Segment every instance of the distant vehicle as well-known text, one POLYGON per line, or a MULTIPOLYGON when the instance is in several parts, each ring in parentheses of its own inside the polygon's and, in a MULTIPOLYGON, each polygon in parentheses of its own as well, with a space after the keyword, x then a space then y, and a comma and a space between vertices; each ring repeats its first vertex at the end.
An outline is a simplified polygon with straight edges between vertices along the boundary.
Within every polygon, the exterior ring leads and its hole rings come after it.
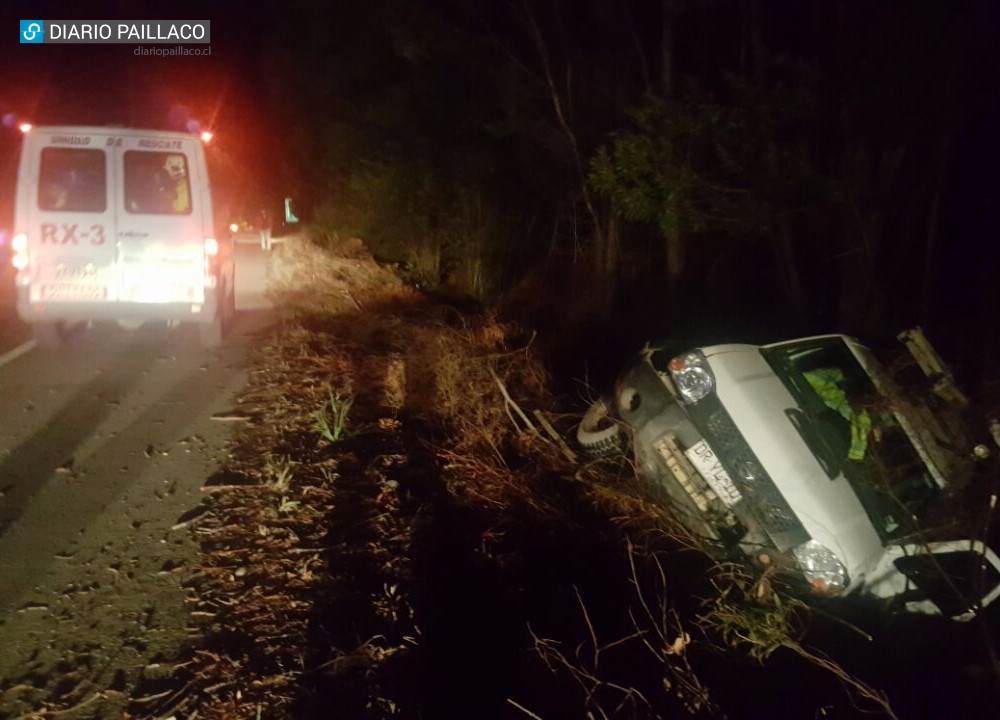
POLYGON ((263 250, 270 250, 272 246, 274 230, 271 214, 266 209, 262 209, 250 215, 250 219, 243 217, 233 220, 229 226, 236 243, 248 243, 259 244, 263 250))
POLYGON ((585 449, 605 450, 617 444, 619 427, 598 417, 608 411, 629 433, 638 474, 654 483, 685 527, 713 547, 786 572, 818 596, 839 596, 857 592, 881 598, 908 611, 968 619, 1000 596, 1000 557, 980 540, 967 539, 955 524, 955 507, 947 501, 972 460, 970 452, 954 452, 931 416, 912 398, 903 398, 869 350, 848 336, 828 335, 761 346, 721 344, 672 355, 659 348, 647 348, 619 378, 611 408, 602 401, 594 405, 576 435, 585 449))
POLYGON ((32 326, 40 344, 59 345, 66 325, 82 321, 109 320, 130 328, 151 320, 197 324, 204 345, 220 345, 225 327, 235 311, 233 251, 229 231, 214 227, 211 191, 203 145, 198 136, 184 133, 110 127, 36 127, 25 133, 17 183, 12 262, 16 270, 17 307, 20 317, 32 326))

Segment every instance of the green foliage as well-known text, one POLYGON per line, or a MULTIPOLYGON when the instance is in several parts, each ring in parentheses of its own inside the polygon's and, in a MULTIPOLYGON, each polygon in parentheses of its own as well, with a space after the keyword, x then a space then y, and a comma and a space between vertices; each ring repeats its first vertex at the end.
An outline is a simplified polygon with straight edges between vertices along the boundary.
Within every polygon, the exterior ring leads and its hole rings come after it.
POLYGON ((716 593, 707 603, 707 611, 699 617, 699 624, 707 634, 720 636, 729 646, 745 652, 753 659, 763 664, 778 650, 784 649, 836 678, 859 699, 869 702, 890 718, 897 718, 884 692, 877 690, 849 672, 832 658, 803 644, 801 640, 810 608, 779 583, 777 574, 767 569, 756 577, 739 567, 719 565, 715 568, 718 574, 714 582, 716 593))
POLYGON ((293 469, 293 464, 288 457, 275 458, 270 456, 267 459, 265 469, 268 481, 277 491, 282 493, 287 492, 294 474, 293 469))
POLYGON ((348 415, 353 404, 352 396, 344 396, 331 390, 329 394, 329 400, 319 409, 314 414, 314 428, 322 438, 332 443, 337 442, 348 436, 347 423, 348 415))
POLYGON ((759 662, 763 662, 780 648, 792 648, 797 645, 795 638, 800 632, 802 618, 806 608, 804 603, 786 592, 777 591, 766 574, 754 580, 739 569, 725 574, 725 578, 716 584, 717 594, 709 603, 708 611, 700 617, 701 626, 712 633, 718 633, 727 644, 740 649, 759 662))
MULTIPOLYGON (((566 193, 563 149, 551 139, 551 100, 527 79, 479 22, 495 11, 491 3, 435 8, 393 0, 374 0, 370 3, 323 6, 299 2, 288 7, 264 61, 271 95, 289 130, 288 171, 316 236, 330 239, 360 237, 378 260, 399 263, 424 285, 446 284, 480 298, 490 297, 511 272, 511 266, 542 254, 549 245, 533 233, 548 233, 548 217, 538 222, 539 207, 557 207, 566 193)), ((510 8, 500 8, 501 16, 515 12, 510 8)))
POLYGON ((592 159, 588 181, 628 221, 654 224, 665 238, 677 233, 711 232, 724 235, 770 236, 787 216, 818 200, 827 182, 815 168, 807 142, 813 103, 808 80, 791 67, 791 82, 765 86, 730 76, 719 99, 692 86, 677 101, 668 101, 650 94, 628 114, 634 129, 613 135, 609 146, 601 147, 592 159))
POLYGON ((290 500, 287 496, 282 496, 281 500, 277 508, 279 514, 288 514, 297 511, 301 505, 300 501, 290 500))
POLYGON ((601 146, 591 163, 590 182, 597 191, 611 200, 614 207, 629 221, 655 224, 665 237, 676 230, 682 218, 697 219, 690 205, 695 186, 694 172, 686 158, 678 150, 692 141, 691 129, 688 125, 692 119, 680 113, 656 96, 648 96, 643 104, 629 113, 636 131, 614 135, 611 149, 601 146))

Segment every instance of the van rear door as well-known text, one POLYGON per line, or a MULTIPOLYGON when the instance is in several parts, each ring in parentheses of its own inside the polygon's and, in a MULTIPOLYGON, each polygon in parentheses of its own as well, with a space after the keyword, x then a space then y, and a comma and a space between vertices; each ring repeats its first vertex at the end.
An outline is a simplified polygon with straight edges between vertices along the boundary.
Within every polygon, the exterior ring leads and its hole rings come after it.
POLYGON ((137 136, 116 138, 116 165, 121 178, 121 190, 114 199, 118 206, 117 238, 121 265, 121 301, 126 302, 149 303, 188 303, 200 306, 205 300, 204 282, 205 272, 203 215, 205 208, 198 191, 201 185, 201 166, 195 154, 201 150, 195 139, 157 136, 137 136))
POLYGON ((29 185, 36 197, 27 198, 31 220, 27 231, 31 240, 31 262, 30 302, 52 305, 60 303, 91 302, 116 302, 118 298, 115 238, 116 231, 114 199, 108 189, 114 186, 114 163, 101 135, 52 133, 33 137, 38 149, 37 174, 29 185))

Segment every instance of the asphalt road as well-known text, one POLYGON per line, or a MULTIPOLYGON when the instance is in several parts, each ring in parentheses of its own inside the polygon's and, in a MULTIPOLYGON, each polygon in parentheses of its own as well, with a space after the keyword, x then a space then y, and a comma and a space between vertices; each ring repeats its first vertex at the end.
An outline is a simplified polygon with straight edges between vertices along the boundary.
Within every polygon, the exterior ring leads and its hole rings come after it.
MULTIPOLYGON (((108 662, 94 669, 94 684, 107 683, 116 657, 129 661, 118 669, 127 675, 155 653, 169 653, 184 632, 184 593, 171 569, 185 565, 197 551, 187 533, 173 529, 181 515, 201 501, 201 485, 226 462, 225 443, 240 424, 223 418, 246 379, 246 351, 271 321, 266 289, 268 254, 257 244, 237 244, 237 320, 222 348, 200 348, 195 327, 145 327, 129 332, 113 326, 98 326, 78 332, 63 349, 43 349, 30 342, 10 342, 0 352, 0 638, 0 716, 25 698, 7 698, 2 688, 21 678, 18 686, 45 686, 36 676, 49 677, 61 663, 79 662, 74 649, 83 641, 108 662), (121 639, 138 633, 144 638, 125 658, 121 639), (31 683, 18 675, 34 667, 31 683)), ((1 337, 23 340, 26 336, 0 307, 1 337)))

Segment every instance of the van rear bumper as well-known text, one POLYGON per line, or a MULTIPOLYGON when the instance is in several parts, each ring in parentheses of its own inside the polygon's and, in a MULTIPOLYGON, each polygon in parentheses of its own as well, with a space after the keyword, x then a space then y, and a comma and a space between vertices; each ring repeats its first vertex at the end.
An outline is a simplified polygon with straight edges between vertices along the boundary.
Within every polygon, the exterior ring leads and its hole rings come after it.
POLYGON ((29 298, 29 287, 17 287, 17 313, 25 323, 100 321, 178 321, 190 323, 210 323, 217 317, 219 304, 216 289, 206 289, 205 302, 200 305, 188 303, 142 303, 122 301, 118 302, 67 301, 49 302, 31 302, 29 298))

